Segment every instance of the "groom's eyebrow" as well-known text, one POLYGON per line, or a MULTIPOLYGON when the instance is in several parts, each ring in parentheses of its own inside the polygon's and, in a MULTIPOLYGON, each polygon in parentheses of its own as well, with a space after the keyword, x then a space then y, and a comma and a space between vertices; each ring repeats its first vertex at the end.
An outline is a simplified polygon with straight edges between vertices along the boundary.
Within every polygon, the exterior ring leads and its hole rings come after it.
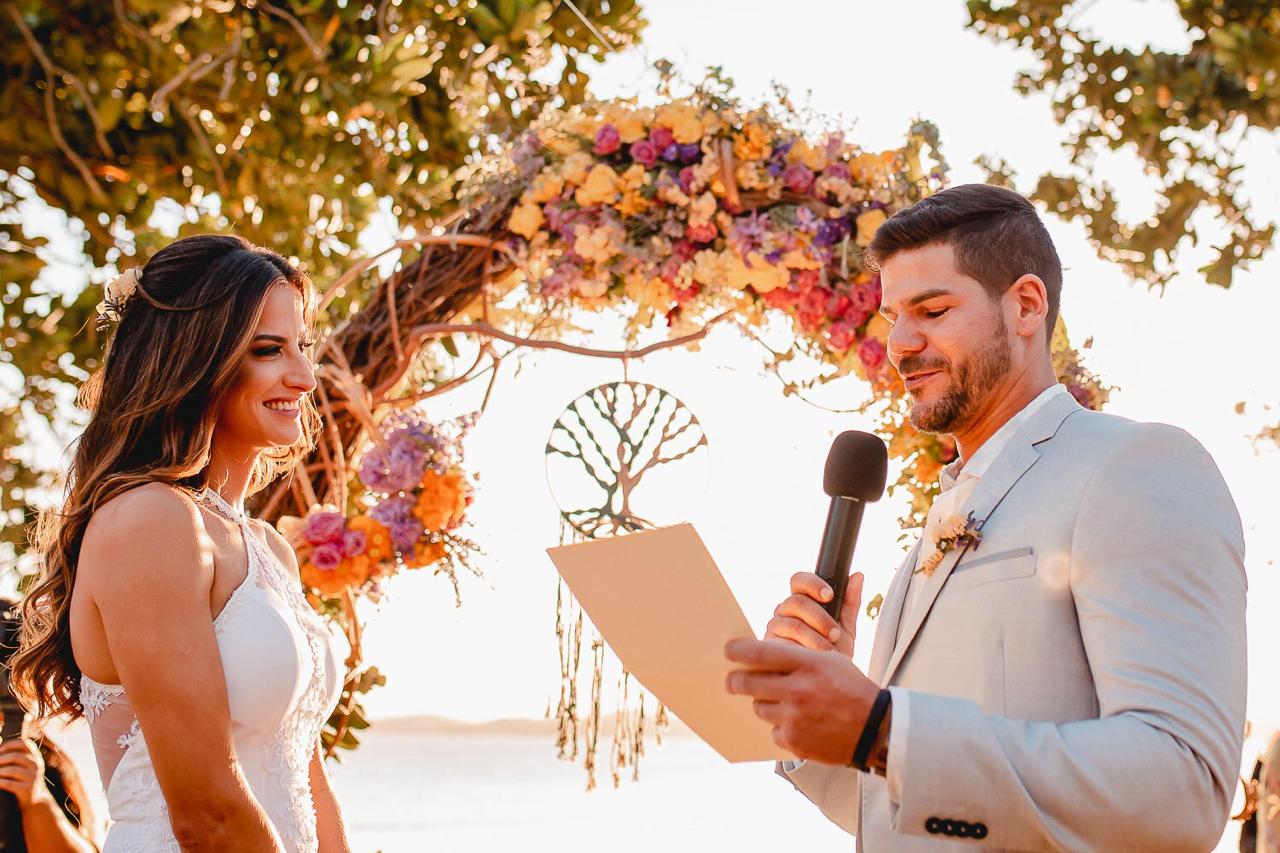
MULTIPOLYGON (((921 292, 909 298, 906 302, 905 307, 909 308, 935 297, 951 295, 951 291, 944 288, 933 288, 921 292)), ((891 307, 882 305, 878 312, 883 315, 887 315, 896 313, 891 307)))

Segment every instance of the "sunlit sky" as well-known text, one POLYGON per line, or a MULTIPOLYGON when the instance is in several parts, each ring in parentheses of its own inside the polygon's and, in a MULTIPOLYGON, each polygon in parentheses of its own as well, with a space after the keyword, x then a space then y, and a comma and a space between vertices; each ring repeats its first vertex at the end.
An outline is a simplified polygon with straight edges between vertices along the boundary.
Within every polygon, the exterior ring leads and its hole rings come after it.
MULTIPOLYGON (((965 31, 962 2, 843 3, 644 0, 649 25, 642 49, 614 55, 592 75, 596 95, 653 97, 649 63, 664 56, 695 80, 704 66, 721 65, 746 100, 764 98, 775 80, 849 128, 851 140, 873 149, 899 146, 912 119, 923 116, 938 124, 955 183, 983 179, 972 160, 982 153, 1004 158, 1017 172, 1019 189, 1030 191, 1038 174, 1065 162, 1047 98, 1019 96, 1011 84, 1030 56, 965 31)), ((468 720, 541 716, 556 693, 559 671, 554 634, 556 574, 543 549, 559 543, 558 512, 548 489, 543 451, 552 422, 571 400, 596 384, 623 379, 620 363, 541 352, 504 367, 487 412, 468 438, 467 462, 481 476, 470 535, 483 545, 485 579, 463 581, 463 606, 455 609, 448 581, 418 573, 396 578, 382 604, 366 607, 365 654, 390 680, 366 701, 373 717, 431 713, 468 720)), ((1238 276, 1230 292, 1208 286, 1193 271, 1205 258, 1193 254, 1162 298, 1097 258, 1077 225, 1046 219, 1067 269, 1061 309, 1074 341, 1095 340, 1087 362, 1115 388, 1108 410, 1126 417, 1177 424, 1198 437, 1215 457, 1239 504, 1247 535, 1249 576, 1250 716, 1261 730, 1280 726, 1280 694, 1266 650, 1280 647, 1280 587, 1273 561, 1280 553, 1280 537, 1273 522, 1280 453, 1257 453, 1248 437, 1280 413, 1261 410, 1279 401, 1273 326, 1280 307, 1277 252, 1238 276)), ((759 347, 721 328, 695 353, 668 350, 631 365, 628 378, 653 383, 680 397, 699 418, 710 442, 709 462, 690 515, 758 631, 786 590, 789 574, 813 565, 826 508, 820 477, 830 440, 839 430, 871 427, 870 421, 783 397, 777 379, 762 372, 759 347)), ((1104 1, 1091 5, 1080 20, 1117 41, 1140 34, 1160 47, 1179 48, 1188 40, 1171 2, 1104 1)), ((896 520, 906 508, 902 495, 869 507, 854 564, 866 573, 868 592, 883 591, 903 553, 896 520)), ((1275 138, 1260 135, 1245 142, 1246 185, 1261 219, 1280 217, 1280 163, 1275 138)), ((1122 214, 1144 217, 1153 209, 1149 186, 1135 160, 1119 157, 1098 167, 1121 190, 1122 214)), ((867 398, 867 387, 850 378, 823 388, 818 403, 846 409, 867 398)), ((474 409, 484 389, 478 386, 432 401, 431 414, 444 417, 474 409)), ((362 244, 378 251, 394 238, 383 220, 368 228, 362 244)), ((864 624, 854 659, 866 664, 872 631, 864 624)), ((595 344, 614 349, 621 341, 604 336, 595 344)), ((83 274, 60 266, 58 276, 83 274)))

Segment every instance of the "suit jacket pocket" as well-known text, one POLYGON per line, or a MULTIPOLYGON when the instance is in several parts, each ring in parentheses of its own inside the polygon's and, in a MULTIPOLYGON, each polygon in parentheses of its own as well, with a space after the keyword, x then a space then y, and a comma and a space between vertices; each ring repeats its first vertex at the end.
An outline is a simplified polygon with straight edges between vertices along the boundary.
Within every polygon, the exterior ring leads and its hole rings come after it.
POLYGON ((946 587, 953 590, 975 586, 992 582, 1028 577, 1034 575, 1036 570, 1036 556, 1032 547, 1029 546, 993 554, 977 556, 959 562, 952 571, 946 582, 946 587))

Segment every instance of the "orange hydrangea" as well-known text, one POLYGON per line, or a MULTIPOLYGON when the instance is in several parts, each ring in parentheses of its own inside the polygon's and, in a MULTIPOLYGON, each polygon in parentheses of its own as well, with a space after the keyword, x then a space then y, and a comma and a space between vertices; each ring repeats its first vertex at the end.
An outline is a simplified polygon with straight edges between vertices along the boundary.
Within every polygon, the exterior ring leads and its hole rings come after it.
POLYGON ((440 542, 421 542, 415 543, 413 555, 405 554, 403 558, 407 568, 412 569, 421 568, 432 564, 446 556, 445 546, 440 542))
POLYGON ((343 559, 341 563, 332 570, 323 570, 318 568, 308 560, 304 562, 300 569, 302 581, 325 597, 335 597, 342 594, 346 589, 358 587, 368 580, 370 573, 370 562, 367 556, 362 555, 357 557, 343 559))

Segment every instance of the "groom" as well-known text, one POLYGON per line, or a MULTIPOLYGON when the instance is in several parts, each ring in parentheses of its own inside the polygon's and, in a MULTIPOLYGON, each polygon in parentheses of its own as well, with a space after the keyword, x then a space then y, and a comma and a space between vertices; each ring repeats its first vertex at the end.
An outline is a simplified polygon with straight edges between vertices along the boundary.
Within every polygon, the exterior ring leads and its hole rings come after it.
POLYGON ((877 621, 868 673, 850 662, 862 577, 854 575, 839 625, 820 606, 832 593, 815 574, 797 574, 763 641, 733 641, 725 653, 743 668, 727 677, 729 691, 754 696, 756 713, 774 726, 775 741, 802 760, 780 764, 779 771, 869 853, 987 848, 1019 850, 1209 851, 1224 831, 1239 766, 1245 720, 1245 581, 1241 521, 1217 467, 1199 443, 1179 428, 1084 410, 1056 379, 1048 346, 1058 309, 1063 272, 1051 239, 1030 203, 1013 192, 983 184, 945 190, 895 215, 880 228, 867 251, 882 273, 884 316, 892 322, 888 355, 910 392, 914 426, 955 437, 961 457, 945 470, 923 536, 895 573, 877 621), (940 549, 970 514, 981 540, 940 549), (863 771, 849 767, 858 745, 863 771))

